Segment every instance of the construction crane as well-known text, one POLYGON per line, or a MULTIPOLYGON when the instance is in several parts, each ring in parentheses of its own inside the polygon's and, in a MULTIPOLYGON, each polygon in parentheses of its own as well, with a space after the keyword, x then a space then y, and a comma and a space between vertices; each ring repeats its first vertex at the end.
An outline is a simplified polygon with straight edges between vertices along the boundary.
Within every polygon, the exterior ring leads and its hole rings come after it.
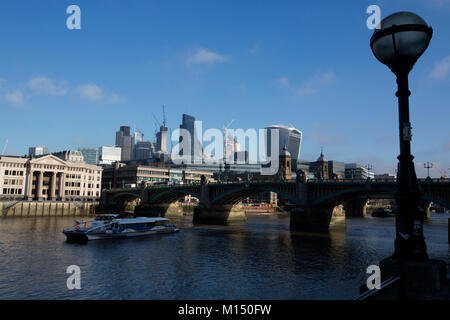
POLYGON ((233 120, 232 120, 228 123, 229 124, 225 126, 224 124, 223 127, 222 126, 224 133, 224 141, 226 140, 226 136, 227 132, 228 129, 235 120, 234 118, 233 120))
POLYGON ((223 138, 224 148, 223 152, 225 159, 227 156, 227 142, 228 138, 227 131, 228 129, 235 120, 236 119, 232 119, 226 126, 224 124, 222 127, 223 131, 224 139, 223 138))
POLYGON ((445 173, 446 172, 443 172, 440 168, 437 163, 432 163, 433 166, 434 164, 434 168, 441 174, 442 178, 446 179, 447 177, 445 173))
POLYGON ((138 132, 140 135, 142 139, 143 141, 144 139, 144 135, 143 131, 138 128, 135 127, 135 132, 138 132))
POLYGON ((159 128, 161 125, 160 121, 158 119, 154 113, 152 111, 152 115, 154 119, 155 127, 155 136, 157 135, 159 128))
POLYGON ((8 139, 7 139, 3 148, 1 155, 4 155, 8 144, 8 139))

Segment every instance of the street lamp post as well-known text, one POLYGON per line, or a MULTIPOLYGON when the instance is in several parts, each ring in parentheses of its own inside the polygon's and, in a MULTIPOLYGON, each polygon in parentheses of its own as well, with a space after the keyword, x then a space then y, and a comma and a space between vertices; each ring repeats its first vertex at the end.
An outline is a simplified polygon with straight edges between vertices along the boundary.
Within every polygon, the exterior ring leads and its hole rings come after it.
POLYGON ((433 163, 429 163, 428 160, 426 164, 424 162, 424 168, 428 169, 427 170, 427 177, 430 177, 430 173, 428 172, 430 172, 430 168, 433 168, 433 163))
POLYGON ((381 21, 380 29, 376 29, 370 41, 371 48, 375 56, 379 61, 388 66, 397 78, 398 90, 396 94, 398 98, 400 152, 399 156, 397 186, 394 196, 397 202, 396 223, 396 234, 394 258, 423 261, 428 259, 423 233, 423 224, 425 212, 421 206, 421 190, 417 180, 411 149, 411 125, 409 115, 409 100, 410 92, 408 86, 408 76, 417 60, 426 51, 432 36, 432 30, 421 17, 413 13, 407 12, 398 12, 387 17, 381 21))

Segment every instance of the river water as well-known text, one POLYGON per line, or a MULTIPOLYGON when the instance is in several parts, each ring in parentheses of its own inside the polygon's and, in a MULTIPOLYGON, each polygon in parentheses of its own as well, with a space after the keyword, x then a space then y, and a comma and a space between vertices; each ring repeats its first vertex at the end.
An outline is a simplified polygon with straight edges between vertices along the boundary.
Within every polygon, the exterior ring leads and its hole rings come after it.
MULTIPOLYGON (((225 226, 193 226, 191 216, 175 222, 182 229, 179 233, 138 239, 95 241, 84 244, 67 243, 61 229, 73 224, 75 217, 0 218, 0 299, 353 299, 359 295, 359 288, 367 279, 366 268, 393 253, 395 223, 393 218, 352 218, 334 225, 329 234, 289 232, 289 216, 283 215, 250 217, 245 225, 225 226), (70 275, 65 272, 69 265, 78 265, 81 270, 81 290, 68 290, 65 283, 70 275)), ((447 224, 448 214, 432 214, 431 220, 425 224, 424 231, 430 257, 449 261, 450 254, 447 239, 447 224)))

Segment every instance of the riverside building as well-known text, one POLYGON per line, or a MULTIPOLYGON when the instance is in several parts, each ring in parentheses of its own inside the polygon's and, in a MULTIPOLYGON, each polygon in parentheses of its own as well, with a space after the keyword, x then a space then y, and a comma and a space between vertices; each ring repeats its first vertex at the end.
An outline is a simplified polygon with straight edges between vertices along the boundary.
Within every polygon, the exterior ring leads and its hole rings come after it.
POLYGON ((86 164, 80 151, 65 151, 54 154, 46 155, 37 158, 25 157, 0 156, 0 200, 26 200, 31 201, 35 200, 42 201, 93 201, 98 199, 101 194, 102 167, 86 164))
POLYGON ((189 169, 169 168, 150 166, 146 166, 138 164, 131 165, 127 165, 116 163, 113 168, 105 168, 103 172, 102 187, 104 189, 125 188, 130 186, 135 187, 140 186, 143 182, 146 186, 160 183, 163 184, 193 184, 200 183, 202 174, 206 177, 208 182, 214 182, 213 176, 213 172, 195 170, 189 169))

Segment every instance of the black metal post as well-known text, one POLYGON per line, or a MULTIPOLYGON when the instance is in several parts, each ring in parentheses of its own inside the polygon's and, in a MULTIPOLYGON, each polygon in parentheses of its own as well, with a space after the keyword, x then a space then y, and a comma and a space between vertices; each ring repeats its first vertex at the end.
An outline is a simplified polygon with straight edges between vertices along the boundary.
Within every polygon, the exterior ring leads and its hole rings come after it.
POLYGON ((397 189, 394 195, 398 205, 396 215, 396 234, 394 258, 409 260, 423 261, 428 259, 423 233, 423 222, 426 214, 421 205, 421 197, 422 193, 417 179, 413 161, 414 157, 411 154, 411 126, 409 116, 409 100, 410 92, 408 86, 408 75, 411 68, 403 68, 400 70, 393 70, 397 77, 398 91, 396 94, 399 104, 399 127, 400 149, 398 168, 397 189))
POLYGON ((430 177, 429 171, 430 173, 430 168, 433 168, 433 163, 430 164, 427 160, 427 162, 428 163, 424 164, 424 168, 428 169, 427 170, 427 177, 430 177))

